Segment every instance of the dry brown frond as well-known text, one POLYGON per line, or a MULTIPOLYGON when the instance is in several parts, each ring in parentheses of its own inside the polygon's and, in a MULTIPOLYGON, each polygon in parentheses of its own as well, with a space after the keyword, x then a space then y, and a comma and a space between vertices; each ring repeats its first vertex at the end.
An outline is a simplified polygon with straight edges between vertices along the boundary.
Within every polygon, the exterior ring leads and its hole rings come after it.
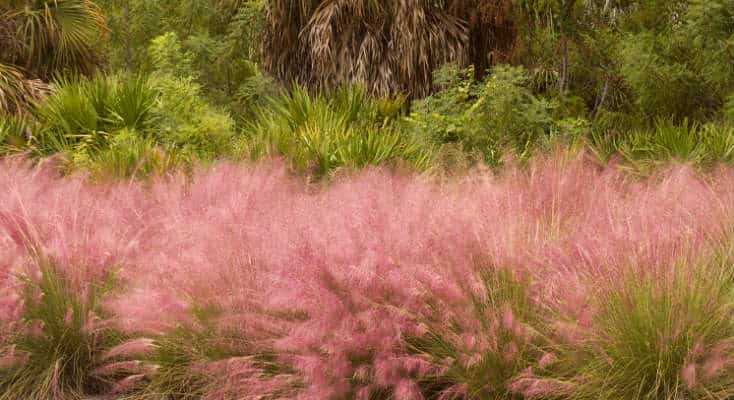
POLYGON ((316 89, 329 88, 348 83, 363 83, 372 93, 382 95, 405 93, 415 97, 428 94, 432 87, 432 72, 446 62, 474 63, 482 70, 492 62, 505 59, 516 37, 511 16, 511 0, 459 0, 439 2, 432 0, 269 0, 266 12, 266 28, 263 52, 265 68, 285 81, 295 81, 316 89))
POLYGON ((45 83, 36 79, 29 79, 19 70, 12 66, 0 63, 0 114, 23 114, 27 112, 31 104, 39 100, 49 92, 49 86, 45 83))

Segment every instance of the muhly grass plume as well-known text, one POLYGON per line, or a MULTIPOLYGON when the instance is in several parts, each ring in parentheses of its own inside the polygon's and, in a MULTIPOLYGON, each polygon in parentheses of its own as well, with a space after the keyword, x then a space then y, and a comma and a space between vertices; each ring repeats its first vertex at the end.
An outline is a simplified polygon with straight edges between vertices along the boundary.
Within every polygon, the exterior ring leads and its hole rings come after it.
MULTIPOLYGON (((325 187, 303 184, 278 163, 249 166, 222 164, 195 173, 193 178, 180 176, 140 183, 93 184, 81 176, 60 178, 49 168, 31 168, 19 161, 5 161, 0 169, 0 289, 0 372, 24 362, 15 337, 28 311, 22 298, 28 280, 38 280, 38 256, 49 259, 80 294, 109 279, 116 283, 103 299, 104 322, 127 340, 101 348, 95 372, 108 378, 109 390, 140 398, 271 399, 408 399, 585 397, 666 399, 731 393, 733 382, 720 379, 733 366, 729 301, 722 286, 690 284, 687 291, 676 291, 680 271, 727 269, 729 261, 705 262, 726 239, 734 209, 734 173, 721 169, 703 177, 685 166, 672 167, 642 181, 632 178, 614 168, 600 168, 576 156, 537 159, 525 167, 509 167, 498 175, 479 171, 449 182, 373 169, 340 178, 325 187), (676 344, 676 353, 664 359, 665 374, 645 362, 647 355, 667 351, 666 333, 676 344), (630 363, 624 340, 640 340, 639 364, 630 363), (605 387, 601 373, 606 367, 620 379, 605 387), (721 294, 702 301, 701 294, 718 288, 721 294), (692 313, 702 314, 671 325, 670 320, 692 313), (630 378, 641 394, 622 383, 630 378), (615 323, 631 327, 625 332, 613 329, 615 323), (636 308, 634 300, 652 299, 636 308)), ((688 273, 690 280, 711 275, 688 273)))

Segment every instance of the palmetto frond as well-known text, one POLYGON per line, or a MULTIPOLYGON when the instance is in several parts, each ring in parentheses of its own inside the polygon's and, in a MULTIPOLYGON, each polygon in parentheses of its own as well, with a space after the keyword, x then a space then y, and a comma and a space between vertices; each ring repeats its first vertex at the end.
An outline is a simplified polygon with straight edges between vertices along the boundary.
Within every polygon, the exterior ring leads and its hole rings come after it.
POLYGON ((9 65, 4 64, 0 62, 0 115, 4 114, 22 114, 27 110, 29 105, 43 96, 48 90, 48 85, 37 79, 29 79, 19 70, 9 65))
POLYGON ((76 73, 89 73, 96 67, 98 60, 94 46, 98 43, 100 37, 106 30, 105 20, 101 10, 92 0, 7 0, 0 5, 0 79, 0 112, 19 114, 27 110, 29 105, 40 98, 49 88, 43 81, 49 81, 54 74, 61 71, 70 71, 76 73))
POLYGON ((84 73, 90 72, 97 63, 97 59, 94 46, 106 29, 104 16, 98 6, 91 0, 43 0, 39 1, 11 1, 10 4, 0 9, 2 19, 8 21, 5 25, 13 27, 11 42, 15 44, 15 54, 5 54, 6 59, 41 77, 47 78, 57 71, 66 69, 84 73))

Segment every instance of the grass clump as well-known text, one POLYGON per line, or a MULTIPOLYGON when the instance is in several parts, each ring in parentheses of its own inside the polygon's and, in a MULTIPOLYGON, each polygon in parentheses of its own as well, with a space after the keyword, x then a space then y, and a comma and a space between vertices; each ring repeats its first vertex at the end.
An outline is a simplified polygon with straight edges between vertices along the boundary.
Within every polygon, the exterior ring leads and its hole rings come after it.
POLYGON ((157 372, 150 380, 131 392, 130 397, 135 399, 148 400, 191 400, 203 398, 213 381, 202 371, 196 371, 196 365, 207 361, 219 353, 208 341, 215 339, 205 334, 200 334, 181 328, 155 340, 157 348, 145 362, 155 366, 157 372))
POLYGON ((712 399, 730 398, 734 393, 734 382, 730 370, 734 354, 734 325, 731 319, 733 308, 732 297, 733 289, 731 271, 682 267, 671 276, 628 277, 621 285, 612 285, 613 290, 606 290, 599 298, 599 307, 589 336, 570 351, 560 351, 561 358, 573 364, 574 376, 571 380, 574 387, 572 399, 636 399, 643 400, 712 399))
POLYGON ((674 124, 670 121, 657 120, 652 130, 631 133, 617 150, 632 164, 648 164, 657 162, 676 161, 700 165, 710 165, 717 162, 730 162, 734 153, 734 131, 729 127, 710 125, 701 125, 685 121, 680 124, 674 124))
POLYGON ((20 329, 16 330, 10 338, 7 346, 16 361, 3 366, 0 370, 0 399, 80 399, 84 396, 105 393, 112 383, 95 373, 101 361, 99 357, 118 340, 118 336, 101 323, 100 299, 106 289, 90 283, 81 294, 71 283, 51 262, 43 262, 40 268, 40 276, 38 280, 27 279, 24 300, 25 308, 20 329))
POLYGON ((163 174, 178 167, 185 165, 191 161, 179 152, 165 152, 152 137, 142 137, 133 130, 123 129, 115 134, 105 146, 98 147, 91 151, 78 152, 73 154, 73 164, 77 167, 85 168, 93 175, 98 178, 143 177, 163 174))
POLYGON ((5 115, 0 113, 0 155, 7 155, 24 148, 30 129, 30 122, 25 118, 18 116, 5 115))
POLYGON ((48 154, 70 150, 83 151, 85 147, 102 145, 116 132, 122 129, 134 130, 144 134, 152 128, 153 120, 152 108, 157 98, 157 94, 148 84, 146 78, 116 77, 99 76, 95 78, 62 81, 57 83, 55 91, 36 110, 37 117, 43 127, 37 136, 37 150, 44 154, 48 154))
POLYGON ((298 383, 287 366, 279 361, 272 350, 265 350, 256 345, 254 340, 236 329, 221 327, 217 320, 224 316, 221 310, 199 308, 194 311, 194 324, 184 324, 152 340, 155 349, 141 361, 156 373, 148 375, 139 385, 128 392, 127 398, 138 400, 191 400, 205 398, 231 398, 235 396, 251 396, 247 398, 280 399, 289 398, 297 391, 298 383))
POLYGON ((588 138, 588 143, 593 153, 605 161, 616 155, 620 156, 625 162, 625 166, 639 172, 653 171, 655 167, 677 162, 705 168, 724 163, 728 164, 734 161, 734 129, 728 124, 716 123, 702 124, 687 120, 677 123, 669 119, 657 119, 650 128, 632 130, 623 132, 605 134, 595 130, 588 138))
POLYGON ((478 288, 463 288, 470 300, 466 306, 447 310, 439 299, 429 306, 432 311, 424 321, 426 334, 408 340, 410 350, 426 359, 437 368, 422 379, 421 385, 428 398, 501 399, 521 398, 515 383, 517 376, 530 367, 537 364, 544 354, 546 322, 542 308, 531 298, 531 283, 529 279, 521 277, 517 271, 489 267, 480 269, 477 274, 478 288))

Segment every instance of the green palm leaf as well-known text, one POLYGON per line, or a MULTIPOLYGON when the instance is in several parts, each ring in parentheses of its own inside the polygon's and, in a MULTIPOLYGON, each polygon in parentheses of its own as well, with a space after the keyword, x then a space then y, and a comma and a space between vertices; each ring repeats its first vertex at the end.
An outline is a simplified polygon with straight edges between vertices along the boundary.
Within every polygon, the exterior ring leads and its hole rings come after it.
POLYGON ((3 18, 13 21, 15 28, 15 41, 21 44, 21 53, 15 56, 26 69, 42 77, 48 78, 57 71, 68 69, 76 72, 89 73, 97 63, 97 59, 94 47, 102 33, 106 32, 105 18, 97 5, 90 0, 44 0, 42 1, 32 1, 14 2, 3 14, 3 18))

